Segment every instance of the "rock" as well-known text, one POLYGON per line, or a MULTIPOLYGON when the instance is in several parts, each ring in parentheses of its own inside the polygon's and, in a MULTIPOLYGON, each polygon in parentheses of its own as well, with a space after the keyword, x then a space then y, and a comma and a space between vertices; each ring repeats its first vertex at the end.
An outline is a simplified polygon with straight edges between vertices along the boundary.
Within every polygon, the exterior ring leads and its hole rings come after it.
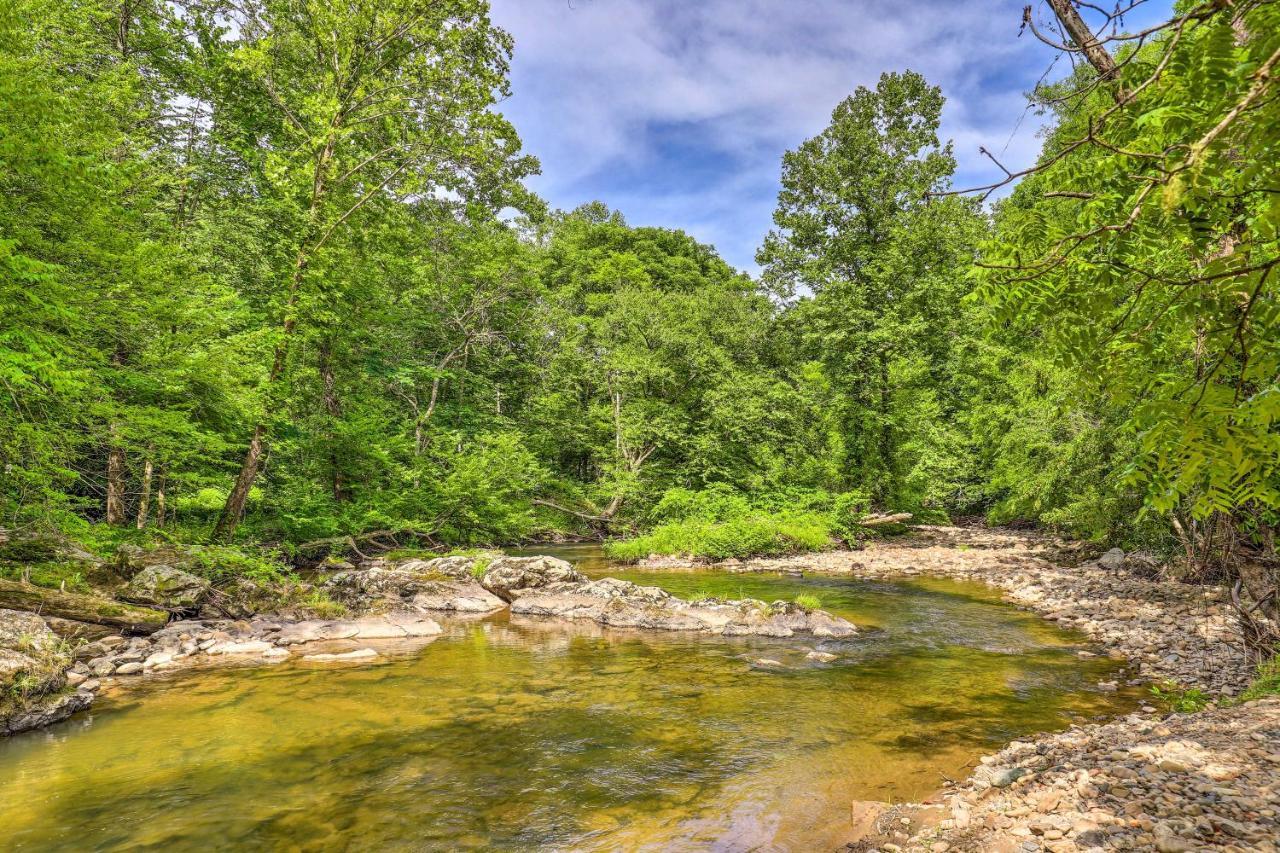
POLYGON ((94 696, 90 691, 84 689, 71 693, 56 694, 40 698, 17 714, 6 719, 0 718, 0 733, 12 735, 17 733, 47 726, 65 719, 73 714, 85 709, 92 703, 94 696))
POLYGON ((406 604, 414 609, 425 611, 450 611, 460 613, 488 613, 503 609, 506 605, 505 601, 486 589, 478 582, 470 578, 464 580, 423 582, 421 588, 406 604))
POLYGON ((1098 566, 1103 569, 1109 571, 1118 571, 1124 568, 1126 560, 1125 552, 1119 548, 1112 548, 1103 554, 1098 560, 1098 566))
POLYGON ((73 688, 78 687, 84 684, 89 680, 87 675, 76 672, 69 671, 66 674, 67 685, 73 688))
POLYGON ((819 651, 811 651, 806 654, 806 659, 812 660, 825 663, 836 660, 838 656, 833 654, 819 651))
POLYGON ((377 652, 369 647, 343 653, 323 653, 304 656, 302 660, 316 662, 345 662, 366 660, 378 657, 377 652))
POLYGON ((210 589, 209 581, 163 563, 142 568, 130 581, 120 594, 122 599, 136 603, 155 606, 174 611, 195 611, 205 599, 210 589))
POLYGON ((511 603, 511 612, 515 614, 591 620, 606 626, 668 630, 692 631, 730 636, 749 635, 787 637, 799 632, 820 636, 845 637, 858 632, 852 624, 820 610, 807 611, 791 603, 779 602, 769 605, 756 600, 688 602, 673 596, 659 588, 643 586, 613 578, 592 581, 552 583, 544 587, 522 590, 511 603))
POLYGON ((225 641, 217 642, 206 651, 209 655, 246 654, 262 654, 273 648, 273 644, 260 640, 251 640, 247 641, 225 641))
POLYGON ((41 617, 33 613, 18 610, 0 609, 0 648, 7 648, 22 652, 45 650, 58 642, 56 636, 41 617))
POLYGON ((1186 853, 1195 849, 1196 845, 1190 840, 1181 836, 1168 824, 1161 823, 1155 826, 1154 833, 1155 849, 1161 853, 1186 853))
POLYGON ((148 656, 142 665, 144 669, 150 669, 170 664, 174 659, 174 653, 161 651, 148 656))
POLYGON ((1028 771, 1024 768, 1020 767, 1014 767, 1010 768, 988 768, 987 780, 992 787, 999 788, 1003 788, 1012 784, 1019 779, 1027 775, 1028 771))
POLYGON ((115 665, 109 658, 101 657, 93 660, 89 662, 88 667, 91 674, 99 678, 109 676, 115 672, 115 665))
POLYGON ((127 662, 117 667, 115 671, 115 675, 131 675, 141 673, 145 667, 142 662, 127 662))
POLYGON ((276 637, 275 642, 282 647, 323 640, 346 639, 398 639, 436 635, 442 633, 442 627, 433 620, 409 612, 354 620, 310 620, 285 626, 276 637))
POLYGON ((510 601, 530 590, 544 588, 553 584, 574 583, 585 583, 588 579, 565 561, 549 556, 503 557, 493 560, 486 569, 481 579, 484 588, 506 601, 510 601))

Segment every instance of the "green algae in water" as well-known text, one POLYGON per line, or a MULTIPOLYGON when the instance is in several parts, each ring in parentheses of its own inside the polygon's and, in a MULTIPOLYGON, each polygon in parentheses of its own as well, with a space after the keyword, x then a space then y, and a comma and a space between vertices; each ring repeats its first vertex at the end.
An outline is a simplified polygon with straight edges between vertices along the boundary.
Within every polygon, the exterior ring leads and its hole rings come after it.
POLYGON ((91 715, 0 743, 0 822, 8 849, 505 849, 654 850, 722 848, 829 849, 842 843, 851 799, 914 800, 965 774, 965 764, 1012 738, 1067 725, 1073 717, 1127 710, 1133 699, 1093 690, 1096 681, 1112 677, 1116 665, 1104 658, 1076 659, 1077 638, 1002 603, 984 587, 938 580, 899 584, 752 575, 616 573, 677 592, 790 599, 801 593, 817 594, 827 608, 872 629, 849 641, 731 639, 620 631, 512 617, 449 625, 446 635, 413 652, 391 652, 383 662, 332 670, 297 665, 195 672, 154 680, 102 703, 91 715), (809 661, 804 654, 816 647, 840 656, 831 664, 809 661), (752 666, 759 657, 779 660, 783 667, 752 666))

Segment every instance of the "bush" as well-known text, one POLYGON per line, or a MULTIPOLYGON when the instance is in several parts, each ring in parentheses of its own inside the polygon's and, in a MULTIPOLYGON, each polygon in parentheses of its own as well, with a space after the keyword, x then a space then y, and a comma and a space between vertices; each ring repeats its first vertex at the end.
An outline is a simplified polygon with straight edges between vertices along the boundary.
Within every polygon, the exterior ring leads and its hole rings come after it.
POLYGON ((1280 654, 1258 665, 1256 678, 1239 698, 1243 701, 1249 701, 1269 696, 1280 696, 1280 654))
POLYGON ((650 554, 685 555, 695 558, 720 559, 778 555, 821 549, 831 544, 827 519, 817 513, 795 513, 782 516, 752 516, 723 521, 691 520, 660 525, 648 534, 628 540, 606 543, 606 555, 619 560, 638 560, 650 554))
POLYGON ((1152 686, 1151 691, 1155 698, 1169 707, 1171 711, 1178 713, 1194 713, 1202 710, 1209 705, 1209 698, 1204 692, 1197 688, 1183 688, 1172 682, 1165 682, 1165 684, 1152 686))
POLYGON ((822 603, 821 598, 812 594, 801 594, 796 596, 793 600, 796 605, 806 612, 809 612, 821 609, 822 603))

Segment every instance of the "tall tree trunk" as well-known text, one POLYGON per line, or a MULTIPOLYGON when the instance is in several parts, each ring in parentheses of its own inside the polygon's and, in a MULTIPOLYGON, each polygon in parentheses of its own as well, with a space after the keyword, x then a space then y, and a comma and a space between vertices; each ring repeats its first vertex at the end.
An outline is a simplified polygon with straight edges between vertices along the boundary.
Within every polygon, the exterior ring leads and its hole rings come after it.
MULTIPOLYGON (((319 236, 318 217, 327 189, 326 178, 333 155, 334 137, 330 136, 318 158, 314 172, 306 233, 298 244, 284 309, 280 340, 274 350, 272 367, 268 376, 266 389, 267 411, 272 411, 278 395, 278 384, 286 365, 289 345, 297 324, 296 314, 301 286, 311 255, 324 240, 319 236)), ((243 516, 247 497, 255 479, 266 447, 268 429, 264 417, 256 423, 235 484, 228 496, 213 533, 215 540, 224 541, 231 539, 243 516)))
POLYGON ((166 475, 162 471, 158 484, 156 500, 156 526, 163 527, 165 523, 167 506, 166 501, 166 475))
POLYGON ((243 517, 248 495, 258 472, 265 443, 266 426, 260 422, 255 428, 240 471, 213 532, 213 539, 223 542, 232 538, 239 523, 243 517))
POLYGON ((320 343, 319 364, 323 390, 323 400, 328 419, 329 462, 331 481, 331 491, 335 502, 342 502, 348 499, 347 493, 338 455, 335 447, 336 435, 335 425, 341 416, 341 408, 336 389, 335 377, 332 367, 332 356, 330 340, 326 339, 320 343))
POLYGON ((110 428, 110 444, 107 460, 107 487, 105 512, 107 525, 119 526, 125 524, 125 506, 124 502, 125 478, 125 453, 119 442, 119 428, 113 423, 110 428))
POLYGON ((144 529, 147 523, 150 505, 153 470, 153 461, 149 458, 145 460, 141 492, 136 519, 136 529, 140 530, 144 529))
POLYGON ((879 441, 879 450, 884 477, 880 500, 885 503, 892 497, 889 491, 889 484, 893 483, 895 478, 895 468, 894 459, 895 455, 893 428, 891 413, 892 403, 892 390, 890 382, 889 354, 883 351, 879 354, 879 414, 880 418, 879 441))

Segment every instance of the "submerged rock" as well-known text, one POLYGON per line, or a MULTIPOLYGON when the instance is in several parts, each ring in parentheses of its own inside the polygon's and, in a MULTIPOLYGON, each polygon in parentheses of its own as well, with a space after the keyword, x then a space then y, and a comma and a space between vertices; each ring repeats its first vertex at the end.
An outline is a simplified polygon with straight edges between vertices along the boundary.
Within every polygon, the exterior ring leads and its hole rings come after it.
POLYGON ((593 581, 551 583, 542 587, 523 591, 511 602, 511 612, 517 614, 591 620, 607 626, 668 630, 692 631, 729 636, 749 635, 787 637, 800 633, 829 637, 847 637, 857 633, 856 626, 821 610, 806 610, 790 603, 780 602, 769 604, 756 600, 726 601, 713 600, 693 603, 675 597, 657 587, 642 586, 612 578, 593 581))
POLYGON ((320 662, 340 662, 359 661, 377 658, 378 654, 373 648, 365 648, 343 653, 322 653, 303 656, 303 661, 320 662))
POLYGON ((141 569, 121 592, 119 597, 130 602, 155 606, 177 611, 195 611, 209 594, 210 584, 206 580, 168 565, 156 564, 141 569))

